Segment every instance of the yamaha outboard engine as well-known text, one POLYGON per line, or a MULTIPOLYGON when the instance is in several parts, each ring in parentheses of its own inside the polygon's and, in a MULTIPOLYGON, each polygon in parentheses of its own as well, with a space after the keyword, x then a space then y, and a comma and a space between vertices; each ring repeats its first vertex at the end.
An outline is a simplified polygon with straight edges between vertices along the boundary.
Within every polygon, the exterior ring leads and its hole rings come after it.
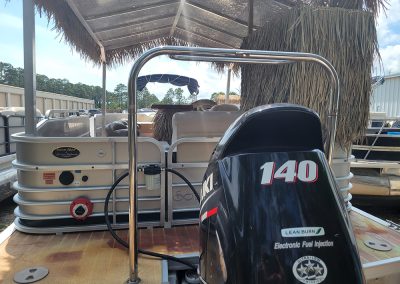
POLYGON ((201 196, 200 229, 200 277, 204 283, 304 283, 308 284, 325 283, 363 283, 364 279, 355 241, 345 206, 331 170, 324 156, 320 119, 316 113, 304 107, 288 104, 277 104, 254 108, 241 116, 226 132, 213 154, 204 178, 201 196))

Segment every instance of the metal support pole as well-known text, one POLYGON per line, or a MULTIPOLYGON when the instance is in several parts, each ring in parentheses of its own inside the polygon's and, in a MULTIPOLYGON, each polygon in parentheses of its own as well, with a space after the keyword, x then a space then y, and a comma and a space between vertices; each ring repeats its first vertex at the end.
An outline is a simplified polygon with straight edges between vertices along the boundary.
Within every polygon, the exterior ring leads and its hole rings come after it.
POLYGON ((23 30, 24 52, 24 87, 25 109, 25 135, 36 135, 36 124, 35 120, 36 116, 36 78, 35 43, 35 19, 34 4, 32 0, 23 0, 23 30))
POLYGON ((249 0, 248 3, 249 12, 248 19, 248 37, 253 31, 254 22, 253 24, 254 7, 254 0, 249 0))
POLYGON ((104 137, 105 131, 105 124, 106 118, 105 120, 106 108, 106 98, 107 100, 106 91, 106 66, 105 62, 102 62, 102 89, 103 93, 102 100, 102 133, 104 137))
POLYGON ((137 221, 137 146, 137 135, 136 102, 137 88, 136 81, 140 71, 145 63, 157 56, 164 55, 168 55, 175 59, 182 59, 194 61, 220 62, 239 63, 245 62, 250 63, 276 64, 278 60, 285 64, 292 62, 312 62, 317 63, 323 66, 330 76, 332 85, 331 88, 329 108, 330 127, 328 135, 328 140, 326 144, 328 161, 331 163, 334 146, 340 89, 339 80, 337 73, 331 63, 324 58, 318 55, 306 53, 250 50, 192 47, 170 46, 164 46, 151 49, 143 53, 135 62, 130 71, 128 86, 129 105, 128 135, 129 161, 129 250, 129 264, 130 272, 128 282, 131 284, 140 282, 138 275, 138 255, 137 238, 138 234, 137 221))
POLYGON ((137 239, 138 235, 137 222, 137 188, 138 190, 137 174, 137 118, 136 114, 137 110, 136 100, 137 86, 136 81, 140 70, 144 63, 139 60, 135 62, 134 66, 131 70, 128 83, 128 142, 129 164, 129 235, 128 233, 129 241, 129 277, 127 283, 130 284, 136 284, 140 282, 140 279, 138 273, 138 252, 137 239))
POLYGON ((225 103, 227 104, 229 103, 229 99, 230 87, 231 74, 232 70, 230 65, 228 68, 227 81, 227 85, 225 97, 225 103))

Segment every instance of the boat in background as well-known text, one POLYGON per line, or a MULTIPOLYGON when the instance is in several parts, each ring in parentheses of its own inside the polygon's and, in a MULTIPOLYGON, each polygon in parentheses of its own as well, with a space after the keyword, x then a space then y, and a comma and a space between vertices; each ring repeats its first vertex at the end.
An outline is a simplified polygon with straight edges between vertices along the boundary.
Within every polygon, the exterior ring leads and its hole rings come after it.
MULTIPOLYGON (((16 144, 11 138, 12 135, 24 131, 25 113, 25 109, 22 107, 2 107, 0 110, 0 201, 1 201, 13 195, 16 191, 12 189, 11 184, 17 179, 17 170, 12 167, 12 162, 15 158, 16 144)), ((37 120, 41 120, 42 115, 38 109, 36 115, 37 120)))
POLYGON ((352 152, 354 159, 351 164, 353 175, 352 181, 353 187, 351 191, 353 198, 353 202, 358 205, 367 206, 382 206, 399 207, 400 201, 400 119, 396 117, 387 117, 385 113, 371 113, 368 127, 364 138, 352 145, 352 152))

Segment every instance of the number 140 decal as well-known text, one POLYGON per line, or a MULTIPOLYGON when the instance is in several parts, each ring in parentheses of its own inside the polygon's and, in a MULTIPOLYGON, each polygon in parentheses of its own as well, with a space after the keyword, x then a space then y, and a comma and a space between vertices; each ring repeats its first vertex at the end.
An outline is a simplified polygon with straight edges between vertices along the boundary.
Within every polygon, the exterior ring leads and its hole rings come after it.
POLYGON ((259 168, 263 171, 262 174, 261 185, 271 185, 274 179, 284 179, 285 182, 289 183, 293 183, 297 182, 297 179, 303 182, 311 183, 315 182, 318 178, 318 169, 317 164, 313 161, 309 160, 305 160, 300 162, 293 160, 289 160, 280 167, 275 171, 276 166, 276 162, 267 162, 259 168))

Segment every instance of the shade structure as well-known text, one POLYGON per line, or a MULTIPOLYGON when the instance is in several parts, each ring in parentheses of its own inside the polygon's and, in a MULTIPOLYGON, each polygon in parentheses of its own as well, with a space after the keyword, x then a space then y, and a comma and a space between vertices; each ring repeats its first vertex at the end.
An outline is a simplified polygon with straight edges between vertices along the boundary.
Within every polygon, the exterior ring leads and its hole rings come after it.
POLYGON ((293 7, 299 1, 293 0, 252 0, 254 13, 249 21, 249 0, 233 0, 227 1, 217 0, 122 0, 117 2, 112 0, 99 1, 95 0, 78 1, 74 0, 33 0, 39 10, 54 19, 56 29, 62 33, 65 39, 69 43, 84 57, 98 63, 104 60, 110 65, 121 63, 136 56, 151 47, 162 45, 191 45, 209 47, 234 48, 240 47, 242 40, 248 33, 249 28, 254 31, 275 14, 293 7))

